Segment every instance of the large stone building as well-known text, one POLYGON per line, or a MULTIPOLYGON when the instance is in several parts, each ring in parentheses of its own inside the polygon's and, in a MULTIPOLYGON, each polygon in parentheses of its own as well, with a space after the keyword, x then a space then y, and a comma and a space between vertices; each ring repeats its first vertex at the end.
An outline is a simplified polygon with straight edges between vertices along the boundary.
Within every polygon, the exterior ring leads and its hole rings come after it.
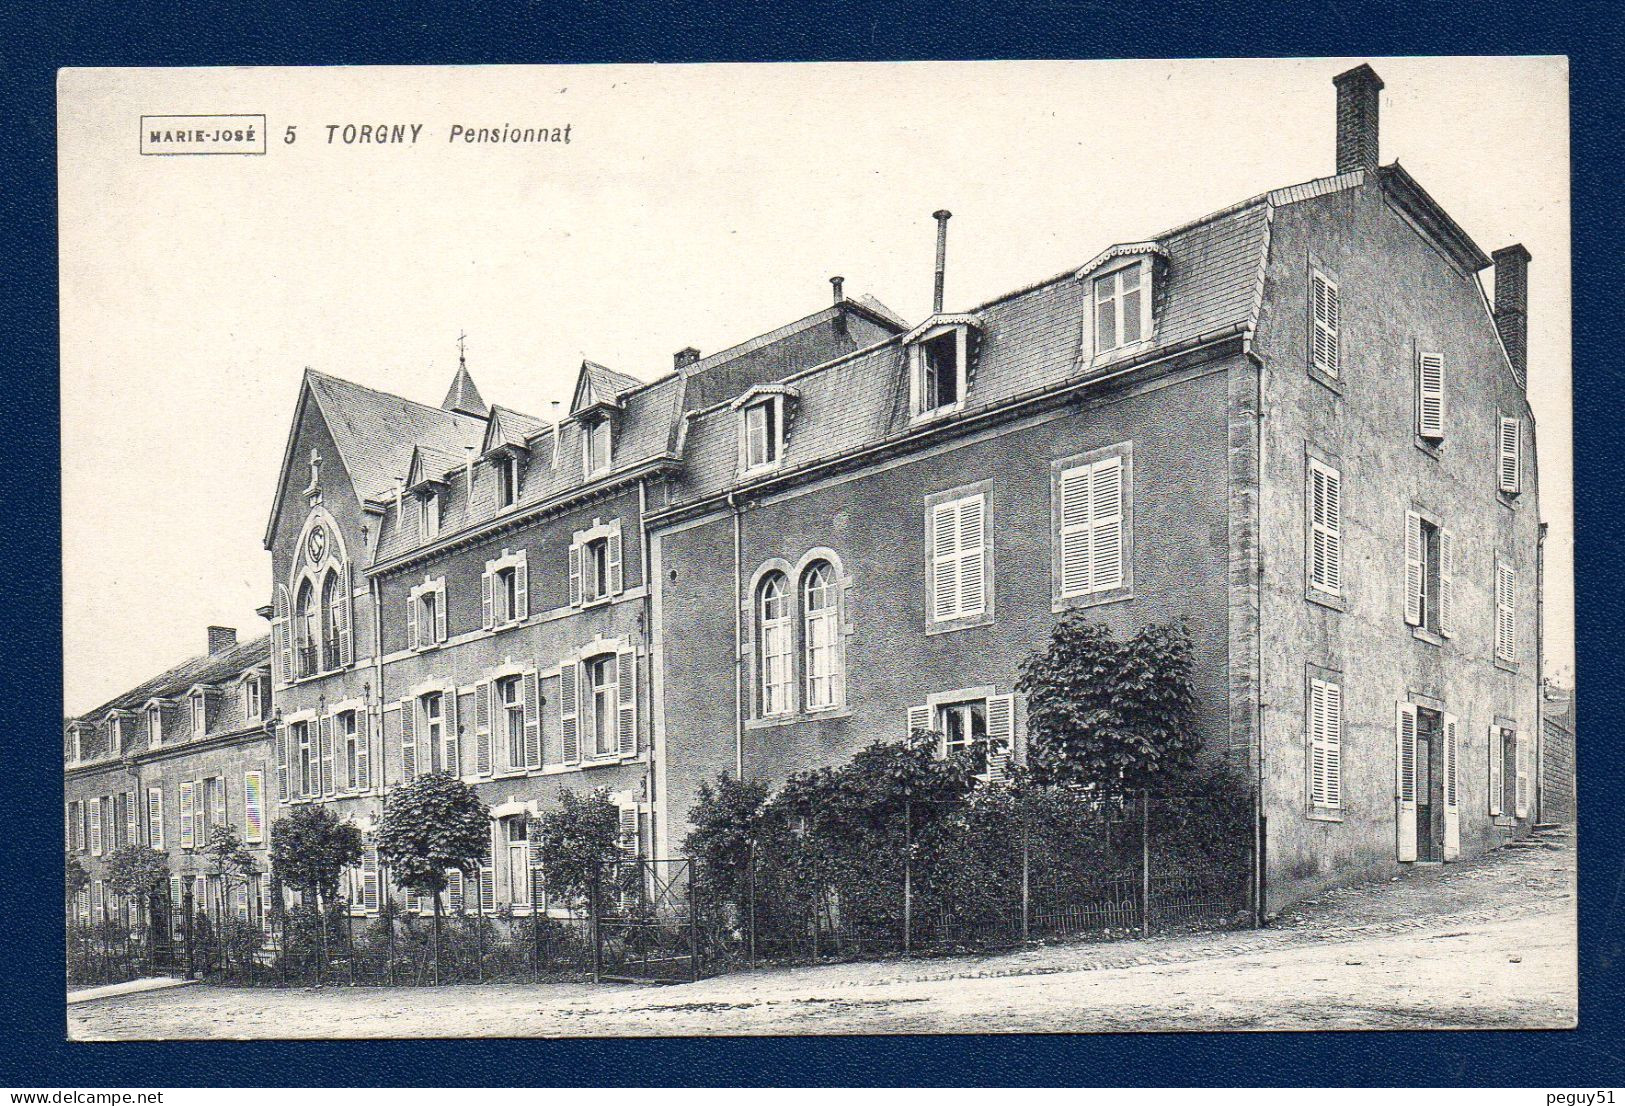
MULTIPOLYGON (((207 650, 67 723, 65 731, 65 848, 84 865, 90 881, 72 910, 83 921, 123 914, 128 906, 106 887, 106 862, 119 847, 144 844, 165 854, 171 876, 170 900, 178 910, 189 889, 197 909, 214 916, 222 907, 222 887, 207 873, 202 851, 213 826, 232 826, 263 876, 268 873, 269 809, 266 790, 272 759, 269 637, 239 643, 232 628, 208 627, 207 650)), ((256 885, 233 884, 223 908, 243 919, 261 919, 267 882, 263 877, 256 885)))
MULTIPOLYGON (((1529 826, 1538 728, 1538 510, 1533 421, 1526 395, 1526 251, 1513 245, 1494 253, 1494 307, 1479 280, 1492 261, 1402 167, 1377 161, 1379 78, 1365 65, 1336 79, 1337 165, 1330 176, 1263 194, 1162 233, 1107 245, 1089 262, 983 304, 947 311, 940 256, 935 312, 911 327, 873 300, 836 299, 824 310, 708 358, 688 349, 653 383, 583 363, 568 415, 556 422, 484 402, 464 365, 438 408, 306 372, 264 541, 273 556, 274 809, 323 801, 369 828, 391 789, 425 771, 451 767, 493 807, 491 849, 477 891, 488 905, 528 906, 526 819, 566 789, 608 788, 621 808, 625 848, 650 856, 676 855, 700 784, 722 772, 777 782, 796 769, 838 763, 866 743, 926 726, 985 752, 992 766, 1025 754, 1017 670, 1065 611, 1084 610, 1119 633, 1183 618, 1194 636, 1199 725, 1208 756, 1231 758, 1254 781, 1260 819, 1258 885, 1266 911, 1324 884, 1484 852, 1529 826)), ((358 909, 375 909, 385 882, 370 851, 351 888, 358 909)), ((452 906, 472 906, 474 889, 454 886, 452 906)))

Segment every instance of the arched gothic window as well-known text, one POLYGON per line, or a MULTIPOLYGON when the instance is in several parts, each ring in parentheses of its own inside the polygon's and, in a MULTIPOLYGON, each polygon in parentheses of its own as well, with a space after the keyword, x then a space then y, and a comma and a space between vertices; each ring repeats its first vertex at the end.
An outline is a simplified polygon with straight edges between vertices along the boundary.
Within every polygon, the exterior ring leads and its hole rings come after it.
POLYGON ((841 700, 843 675, 840 662, 838 612, 839 603, 838 584, 833 567, 826 561, 814 561, 804 572, 801 586, 806 710, 834 708, 841 700))

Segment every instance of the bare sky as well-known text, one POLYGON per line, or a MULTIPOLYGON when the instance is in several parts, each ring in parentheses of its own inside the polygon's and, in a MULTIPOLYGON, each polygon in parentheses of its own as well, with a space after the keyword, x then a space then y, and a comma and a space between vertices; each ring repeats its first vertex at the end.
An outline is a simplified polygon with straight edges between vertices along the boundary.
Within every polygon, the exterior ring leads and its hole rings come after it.
MULTIPOLYGON (((254 608, 270 600, 269 559, 261 544, 302 369, 307 366, 429 403, 439 403, 455 368, 457 333, 468 331, 468 363, 486 399, 543 416, 567 396, 583 356, 652 379, 684 345, 711 352, 818 309, 840 273, 850 296, 870 291, 911 321, 930 310, 935 208, 952 209, 946 306, 962 308, 1084 262, 1110 243, 1143 238, 1260 192, 1333 172, 1333 76, 1354 62, 1325 60, 381 69, 65 70, 59 82, 66 711, 78 714, 203 648, 210 622, 264 633, 254 608), (265 157, 137 157, 140 114, 265 113, 271 134, 265 157), (572 126, 570 144, 487 146, 447 142, 454 126, 572 126), (328 124, 423 123, 417 145, 329 145, 328 124)), ((1486 251, 1520 240, 1530 249, 1530 371, 1548 548, 1548 669, 1573 670, 1567 63, 1562 59, 1369 59, 1384 79, 1381 160, 1399 160, 1486 251)))

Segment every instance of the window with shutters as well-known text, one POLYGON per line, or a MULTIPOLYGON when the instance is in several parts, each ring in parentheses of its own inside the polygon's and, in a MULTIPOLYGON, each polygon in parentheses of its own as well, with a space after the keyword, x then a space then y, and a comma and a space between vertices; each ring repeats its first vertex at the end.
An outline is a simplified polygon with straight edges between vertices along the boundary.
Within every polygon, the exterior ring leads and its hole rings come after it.
POLYGON ((1515 417, 1500 416, 1499 421, 1497 455, 1497 476, 1499 492, 1508 495, 1518 495, 1522 490, 1522 419, 1515 417))
POLYGON ((1341 374, 1340 293, 1338 282, 1328 273, 1318 268, 1312 268, 1310 284, 1310 337, 1309 364, 1313 375, 1318 375, 1328 382, 1339 381, 1341 374))
POLYGON ((499 706, 498 729, 502 736, 501 745, 504 754, 503 765, 510 770, 521 769, 526 766, 526 743, 524 706, 521 677, 517 675, 497 680, 495 684, 499 706))
POLYGON ((297 595, 297 606, 294 626, 296 675, 302 679, 318 674, 321 668, 322 608, 319 604, 314 583, 308 578, 301 582, 297 595))
POLYGON ((505 845, 506 879, 510 903, 517 907, 527 907, 531 904, 530 881, 531 860, 528 827, 528 815, 520 814, 502 819, 502 838, 505 845))
POLYGON ((962 755, 970 759, 973 774, 984 781, 1001 782, 1006 779, 1014 748, 1014 696, 996 694, 992 685, 934 694, 922 705, 910 709, 907 713, 907 730, 911 736, 920 731, 930 730, 938 737, 937 755, 944 758, 962 755))
POLYGON ((1308 796, 1311 814, 1338 812, 1341 806, 1342 685, 1336 674, 1311 667, 1308 682, 1306 712, 1306 739, 1308 770, 1308 796))
POLYGON ((245 844, 257 844, 263 842, 265 826, 264 789, 263 772, 256 770, 245 771, 243 778, 243 797, 244 829, 243 840, 245 844))
POLYGON ((759 714, 764 717, 788 714, 793 710, 792 695, 794 684, 792 669, 793 656, 791 602, 787 577, 781 572, 770 572, 758 586, 756 608, 757 619, 759 714))
POLYGON ((148 787, 147 792, 147 842, 150 847, 157 850, 165 850, 164 816, 164 792, 162 787, 148 787))
POLYGON ((993 618, 993 560, 988 521, 988 503, 992 483, 985 481, 980 484, 939 493, 926 498, 927 632, 936 632, 989 623, 993 618))
POLYGON ((503 556, 487 562, 485 574, 482 580, 482 600, 484 607, 484 624, 486 629, 501 629, 515 624, 527 618, 529 613, 528 558, 525 549, 513 554, 504 549, 503 556))
POLYGON ((840 585, 832 565, 826 561, 814 561, 803 572, 801 584, 804 668, 805 676, 805 706, 808 711, 829 709, 840 705, 844 697, 844 678, 840 640, 840 585))
POLYGON ((1312 456, 1308 463, 1307 515, 1308 519, 1307 577, 1311 591, 1329 597, 1341 597, 1342 533, 1342 503, 1340 471, 1312 456))
POLYGON ((1052 462, 1052 608, 1057 611, 1070 607, 1090 606, 1133 597, 1132 444, 1122 443, 1052 462))
POLYGON ((355 791, 361 789, 360 774, 361 738, 357 710, 344 710, 335 715, 335 734, 341 766, 340 773, 344 791, 355 791))
POLYGON ((1495 565, 1494 595, 1495 599, 1494 653, 1497 662, 1515 664, 1517 659, 1516 584, 1516 573, 1511 565, 1498 559, 1495 565))
POLYGON ((1416 405, 1416 434, 1434 445, 1443 439, 1446 413, 1445 400, 1445 368, 1442 354, 1420 349, 1416 353, 1415 383, 1416 405))
POLYGON ((445 579, 444 576, 425 580, 410 590, 408 597, 408 613, 407 628, 410 647, 419 650, 432 648, 447 640, 447 607, 445 597, 445 579))
POLYGON ((312 731, 313 725, 310 721, 297 721, 290 726, 289 742, 294 764, 293 772, 299 797, 311 797, 319 793, 319 764, 316 745, 312 731))
POLYGON ((591 528, 575 532, 568 554, 569 602, 573 606, 609 601, 624 588, 622 525, 618 518, 607 523, 596 520, 591 528))
MULTIPOLYGON (((441 758, 445 735, 444 698, 441 692, 431 692, 418 697, 418 707, 420 711, 422 740, 419 744, 425 748, 431 758, 441 758)), ((433 763, 423 763, 418 766, 421 773, 433 770, 433 763)), ((443 769, 448 766, 440 765, 443 769)))
POLYGON ((1455 580, 1458 555, 1455 536, 1435 519, 1416 511, 1407 512, 1404 544, 1405 564, 1405 619, 1425 641, 1449 636, 1454 632, 1455 608, 1457 604, 1455 580))

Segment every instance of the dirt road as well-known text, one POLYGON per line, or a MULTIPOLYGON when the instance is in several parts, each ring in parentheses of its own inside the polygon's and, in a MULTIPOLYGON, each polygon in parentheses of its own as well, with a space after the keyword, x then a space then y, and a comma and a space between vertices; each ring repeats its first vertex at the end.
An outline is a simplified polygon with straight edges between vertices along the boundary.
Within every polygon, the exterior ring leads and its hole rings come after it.
POLYGON ((1577 1008, 1572 847, 1560 839, 1457 865, 1417 869, 1402 880, 1339 891, 1300 905, 1266 929, 1091 945, 1054 946, 995 956, 752 971, 675 987, 558 984, 376 989, 334 987, 282 991, 196 986, 70 1006, 69 1036, 83 1040, 176 1038, 713 1035, 1161 1030, 1572 1026, 1577 1008))

